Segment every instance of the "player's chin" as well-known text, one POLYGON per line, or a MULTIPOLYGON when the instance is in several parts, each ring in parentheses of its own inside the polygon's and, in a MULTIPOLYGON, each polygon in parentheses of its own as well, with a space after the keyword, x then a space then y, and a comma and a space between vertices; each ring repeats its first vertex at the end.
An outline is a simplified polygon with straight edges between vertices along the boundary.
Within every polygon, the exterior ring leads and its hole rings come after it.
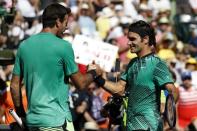
POLYGON ((136 53, 136 50, 131 48, 130 49, 131 54, 132 53, 136 53))

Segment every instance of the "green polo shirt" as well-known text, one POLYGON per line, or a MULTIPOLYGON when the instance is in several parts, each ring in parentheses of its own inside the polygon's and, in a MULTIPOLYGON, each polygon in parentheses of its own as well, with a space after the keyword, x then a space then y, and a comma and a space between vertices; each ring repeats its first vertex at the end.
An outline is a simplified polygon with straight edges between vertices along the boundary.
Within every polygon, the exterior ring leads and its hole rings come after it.
POLYGON ((127 131, 137 130, 141 129, 145 130, 149 129, 152 131, 161 131, 162 129, 162 121, 160 115, 160 93, 163 86, 167 83, 172 83, 173 81, 171 75, 167 66, 163 61, 153 54, 148 55, 141 58, 135 58, 131 60, 125 72, 122 74, 121 79, 127 82, 127 86, 126 89, 129 93, 128 101, 127 116, 127 131))
POLYGON ((74 53, 71 44, 61 39, 50 33, 41 33, 32 36, 21 43, 19 47, 17 52, 16 59, 13 72, 16 75, 23 76, 24 80, 24 83, 26 87, 28 103, 28 108, 26 120, 27 120, 27 126, 50 127, 60 126, 64 123, 66 118, 70 122, 72 119, 71 114, 69 109, 68 98, 69 85, 68 84, 68 79, 70 75, 77 72, 78 68, 74 60, 74 53))

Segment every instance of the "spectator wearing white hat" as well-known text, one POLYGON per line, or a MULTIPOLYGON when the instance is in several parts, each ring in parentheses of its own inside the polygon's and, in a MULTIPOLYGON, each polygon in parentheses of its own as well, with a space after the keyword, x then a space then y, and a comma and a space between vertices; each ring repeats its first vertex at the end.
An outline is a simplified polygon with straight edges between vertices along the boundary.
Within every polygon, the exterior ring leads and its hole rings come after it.
POLYGON ((92 37, 94 37, 94 36, 96 33, 96 25, 94 20, 92 16, 92 12, 90 11, 92 11, 90 3, 86 3, 84 2, 80 4, 79 11, 79 15, 78 20, 79 26, 81 30, 81 34, 92 37))
POLYGON ((130 16, 132 19, 136 19, 138 15, 138 13, 133 3, 134 2, 136 1, 134 0, 124 0, 124 5, 123 3, 124 7, 124 12, 126 16, 130 16))
POLYGON ((149 23, 150 19, 152 19, 152 11, 150 7, 148 7, 148 5, 143 3, 139 5, 138 14, 139 12, 138 18, 136 19, 141 20, 148 21, 149 23))
POLYGON ((153 11, 153 17, 156 18, 160 9, 162 8, 162 9, 166 8, 164 9, 169 10, 171 9, 171 5, 170 0, 150 0, 148 1, 148 5, 153 11))
POLYGON ((107 7, 103 8, 103 9, 100 16, 96 19, 96 25, 99 35, 101 38, 102 39, 104 40, 106 38, 111 27, 110 18, 112 18, 115 14, 113 10, 109 7, 107 7))
POLYGON ((173 36, 172 30, 172 26, 170 21, 169 18, 165 17, 160 17, 162 18, 159 18, 157 22, 158 22, 158 25, 156 29, 156 39, 157 43, 160 43, 162 40, 164 36, 165 38, 165 34, 169 34, 173 36))

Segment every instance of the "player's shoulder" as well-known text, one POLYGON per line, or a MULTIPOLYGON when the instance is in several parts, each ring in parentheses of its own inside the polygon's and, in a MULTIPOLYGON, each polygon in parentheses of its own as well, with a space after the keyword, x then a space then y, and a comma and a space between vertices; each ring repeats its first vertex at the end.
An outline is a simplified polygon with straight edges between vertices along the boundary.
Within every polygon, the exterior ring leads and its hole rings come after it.
POLYGON ((65 46, 71 46, 71 43, 69 41, 59 38, 60 45, 61 44, 65 46))
POLYGON ((67 51, 70 50, 72 50, 72 44, 69 42, 63 39, 60 39, 58 43, 59 46, 57 47, 64 52, 65 52, 66 49, 67 51))
POLYGON ((19 44, 19 45, 17 50, 21 50, 21 49, 26 47, 28 45, 24 43, 27 43, 27 40, 22 40, 19 44))
POLYGON ((154 59, 152 63, 154 63, 152 64, 158 68, 163 69, 167 67, 168 69, 168 65, 167 62, 156 55, 154 55, 154 59))
POLYGON ((154 54, 153 53, 152 58, 155 62, 156 63, 165 63, 165 61, 158 56, 159 55, 154 54))
POLYGON ((29 44, 33 43, 35 39, 36 39, 39 34, 35 34, 33 35, 32 35, 28 37, 27 38, 22 40, 20 43, 18 48, 25 48, 27 46, 28 48, 29 44))
POLYGON ((137 61, 138 57, 134 57, 136 58, 131 59, 128 64, 128 66, 131 65, 136 61, 137 61))
POLYGON ((153 54, 152 57, 153 58, 158 61, 162 61, 162 60, 157 54, 153 54))

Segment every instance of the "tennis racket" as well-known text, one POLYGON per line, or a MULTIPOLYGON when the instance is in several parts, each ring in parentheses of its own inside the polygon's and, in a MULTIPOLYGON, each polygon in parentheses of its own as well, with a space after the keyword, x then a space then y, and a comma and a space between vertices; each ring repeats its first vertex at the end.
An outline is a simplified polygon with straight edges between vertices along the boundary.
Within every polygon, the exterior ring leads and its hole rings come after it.
POLYGON ((172 94, 168 94, 168 96, 167 96, 165 105, 164 118, 166 119, 169 126, 171 128, 175 127, 176 123, 176 107, 173 95, 172 94))

